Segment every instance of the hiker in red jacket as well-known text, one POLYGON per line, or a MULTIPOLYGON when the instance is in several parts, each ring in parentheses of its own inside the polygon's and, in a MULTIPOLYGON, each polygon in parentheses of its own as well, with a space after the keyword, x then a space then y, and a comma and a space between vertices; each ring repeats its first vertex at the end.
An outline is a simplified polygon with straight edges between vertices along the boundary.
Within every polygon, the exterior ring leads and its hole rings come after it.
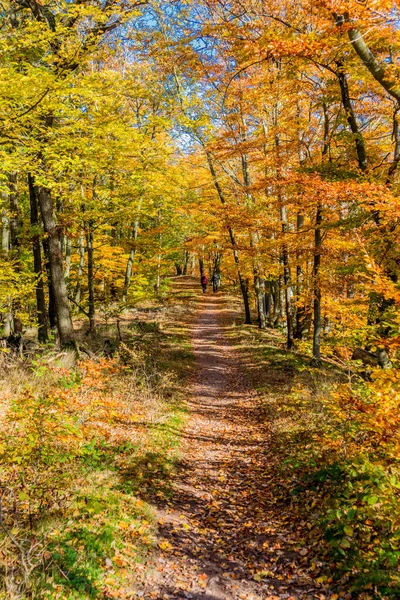
POLYGON ((201 276, 201 284, 203 292, 204 293, 206 293, 207 286, 208 282, 208 278, 205 274, 201 276))

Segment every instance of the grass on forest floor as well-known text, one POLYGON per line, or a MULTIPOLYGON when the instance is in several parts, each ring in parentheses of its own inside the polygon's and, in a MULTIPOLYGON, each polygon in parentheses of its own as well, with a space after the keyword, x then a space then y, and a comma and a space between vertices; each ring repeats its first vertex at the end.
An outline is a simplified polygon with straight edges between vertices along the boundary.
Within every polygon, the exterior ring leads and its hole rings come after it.
MULTIPOLYGON (((292 524, 307 559, 307 563, 318 582, 329 584, 338 591, 338 596, 368 599, 400 598, 399 560, 400 554, 400 468, 397 449, 399 426, 395 412, 383 404, 392 394, 380 395, 379 379, 370 383, 358 378, 349 378, 348 371, 328 363, 317 369, 310 367, 310 356, 285 350, 283 335, 273 330, 262 332, 253 326, 235 326, 232 330, 232 341, 241 353, 248 376, 259 393, 261 422, 268 425, 270 437, 266 444, 267 465, 265 475, 276 501, 277 513, 292 524)), ((377 370, 376 377, 385 377, 382 386, 398 375, 377 370)))
POLYGON ((168 304, 168 313, 149 310, 123 329, 123 342, 114 358, 85 359, 74 369, 68 369, 55 358, 52 349, 23 364, 17 361, 13 369, 1 373, 4 384, 0 400, 1 405, 0 458, 1 466, 0 599, 45 598, 133 598, 156 540, 157 517, 155 505, 171 494, 170 481, 179 453, 179 432, 185 420, 184 384, 191 372, 193 363, 188 332, 180 322, 182 311, 187 311, 186 298, 178 291, 168 304))

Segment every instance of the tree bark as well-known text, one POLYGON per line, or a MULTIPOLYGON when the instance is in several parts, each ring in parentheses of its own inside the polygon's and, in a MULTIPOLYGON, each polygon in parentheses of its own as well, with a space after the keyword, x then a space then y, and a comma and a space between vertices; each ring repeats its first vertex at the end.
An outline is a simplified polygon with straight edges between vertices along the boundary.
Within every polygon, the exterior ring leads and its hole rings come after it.
POLYGON ((57 313, 56 309, 55 302, 54 290, 51 277, 50 265, 49 256, 49 243, 47 238, 43 238, 42 241, 43 252, 45 261, 45 268, 47 276, 48 298, 48 317, 49 325, 51 330, 57 329, 57 313))
POLYGON ((9 219, 7 215, 7 211, 3 209, 2 214, 2 251, 4 254, 8 254, 10 247, 10 236, 9 219))
MULTIPOLYGON (((294 338, 302 340, 305 326, 306 307, 301 298, 301 295, 303 291, 304 277, 303 269, 301 263, 301 255, 297 249, 296 256, 296 324, 294 332, 294 338)), ((297 215, 297 232, 300 232, 304 224, 304 215, 300 211, 297 215)))
MULTIPOLYGON (((161 231, 160 230, 159 237, 159 251, 157 263, 157 274, 156 278, 155 291, 157 295, 159 294, 161 285, 161 274, 162 256, 162 252, 163 236, 161 231)), ((160 228, 161 228, 162 218, 162 213, 161 209, 159 209, 158 214, 158 223, 160 228)))
POLYGON ((321 234, 322 214, 322 208, 320 203, 317 208, 316 216, 315 235, 313 274, 314 302, 314 319, 313 342, 313 364, 316 366, 320 366, 321 362, 321 293, 319 273, 320 269, 321 259, 322 233, 321 234))
POLYGON ((265 296, 265 282, 258 274, 254 274, 254 285, 256 296, 257 301, 258 319, 259 329, 265 329, 266 327, 265 301, 264 303, 265 296))
POLYGON ((43 343, 48 340, 48 331, 46 309, 46 305, 43 276, 44 274, 43 270, 41 250, 40 236, 37 230, 39 225, 38 206, 36 192, 32 175, 28 173, 28 180, 30 204, 30 220, 33 230, 32 241, 32 245, 34 264, 34 270, 36 278, 36 284, 35 288, 36 296, 37 315, 38 325, 38 340, 43 343))
POLYGON ((203 277, 204 273, 205 275, 204 266, 204 261, 202 257, 199 257, 199 263, 200 277, 203 277))
POLYGON ((35 186, 36 193, 38 198, 45 232, 47 235, 49 254, 49 266, 52 285, 54 294, 58 333, 61 347, 69 346, 74 341, 74 334, 67 291, 64 278, 63 271, 60 237, 60 231, 56 224, 55 216, 50 191, 42 186, 35 186))
POLYGON ((283 175, 282 160, 280 149, 281 143, 279 129, 279 108, 277 103, 274 108, 273 117, 274 126, 276 127, 276 132, 274 136, 276 152, 276 174, 278 181, 278 186, 277 193, 279 205, 280 216, 283 238, 281 254, 283 267, 284 298, 287 334, 287 348, 290 349, 294 346, 293 337, 293 325, 291 299, 291 277, 288 247, 285 234, 289 231, 286 203, 286 198, 280 187, 280 181, 283 175))
MULTIPOLYGON (((2 251, 5 255, 9 255, 10 245, 10 235, 9 220, 8 215, 6 210, 3 210, 2 215, 2 251)), ((9 337, 12 333, 13 329, 13 314, 10 300, 8 308, 4 316, 4 324, 3 331, 5 337, 9 337)))
POLYGON ((185 277, 187 275, 189 262, 190 260, 190 254, 188 250, 185 250, 185 255, 183 268, 182 273, 185 277))
POLYGON ((134 260, 136 253, 136 243, 134 240, 134 246, 131 248, 127 263, 125 274, 125 277, 123 293, 123 302, 126 303, 128 293, 130 285, 132 274, 134 260))
POLYGON ((75 299, 74 297, 75 304, 79 305, 81 300, 82 284, 82 279, 84 267, 85 259, 85 252, 84 237, 85 236, 81 235, 78 240, 79 248, 79 264, 78 268, 77 281, 75 291, 75 299))
POLYGON ((137 250, 137 241, 139 229, 139 217, 141 209, 142 203, 141 197, 138 204, 137 215, 133 226, 132 247, 128 259, 125 274, 125 278, 123 292, 123 303, 126 303, 127 298, 132 275, 133 266, 134 260, 137 250))
MULTIPOLYGON (((386 65, 377 59, 366 43, 360 31, 355 28, 348 29, 348 35, 353 47, 361 60, 378 83, 399 103, 400 103, 400 87, 397 81, 393 76, 390 70, 388 70, 386 65)), ((350 21, 348 14, 340 17, 336 17, 337 24, 341 24, 350 21)))
POLYGON ((393 158, 393 160, 389 168, 386 183, 387 185, 391 185, 400 161, 400 125, 399 120, 400 104, 397 104, 394 111, 393 118, 393 136, 395 144, 393 158))
POLYGON ((88 295, 88 308, 89 328, 90 334, 96 335, 95 303, 94 278, 94 252, 93 243, 94 239, 92 225, 90 222, 86 227, 86 239, 87 261, 87 273, 88 295))
MULTIPOLYGON (((293 337, 293 324, 291 298, 291 277, 288 247, 285 238, 282 245, 283 280, 284 286, 285 308, 287 335, 287 348, 290 349, 294 346, 293 337)), ((286 207, 280 194, 280 214, 282 226, 282 233, 285 234, 288 230, 288 224, 286 207)))
POLYGON ((273 298, 271 290, 272 282, 268 282, 267 285, 268 291, 265 292, 264 301, 265 308, 265 312, 267 320, 268 327, 273 327, 272 308, 273 310, 273 298))
POLYGON ((347 120, 351 130, 354 135, 359 168, 363 171, 366 171, 367 167, 367 159, 364 139, 357 122, 354 112, 350 96, 346 75, 343 69, 342 63, 338 62, 337 64, 338 68, 337 75, 340 87, 343 107, 346 113, 347 120))
POLYGON ((71 262, 71 238, 65 236, 65 259, 64 278, 67 285, 68 285, 69 280, 70 276, 71 262))

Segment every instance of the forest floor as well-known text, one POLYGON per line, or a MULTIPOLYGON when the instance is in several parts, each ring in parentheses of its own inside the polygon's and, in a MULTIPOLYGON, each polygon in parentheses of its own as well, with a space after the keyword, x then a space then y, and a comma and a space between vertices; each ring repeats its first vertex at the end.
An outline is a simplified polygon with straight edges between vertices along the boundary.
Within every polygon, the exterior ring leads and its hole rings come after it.
POLYGON ((118 345, 116 323, 103 323, 91 349, 95 358, 81 360, 76 368, 65 367, 63 355, 50 346, 32 357, 20 358, 4 356, 0 375, 0 599, 51 598, 55 600, 136 600, 391 600, 400 598, 397 541, 392 515, 396 516, 399 481, 381 470, 381 456, 363 452, 364 430, 357 425, 358 412, 339 402, 334 392, 347 378, 344 370, 326 360, 320 370, 310 366, 310 356, 298 350, 287 352, 282 331, 244 325, 239 299, 224 292, 202 294, 197 280, 190 277, 172 278, 169 292, 160 300, 146 303, 125 314, 120 323, 123 342, 118 345), (104 357, 104 339, 116 344, 115 356, 104 357))
MULTIPOLYGON (((288 505, 281 483, 279 447, 274 447, 274 434, 271 421, 266 416, 262 399, 256 388, 258 377, 268 365, 256 362, 254 354, 248 355, 252 339, 241 340, 244 329, 236 324, 241 322, 240 306, 228 296, 209 292, 199 297, 195 309, 188 317, 196 368, 190 382, 189 419, 181 435, 181 458, 172 483, 173 493, 166 501, 158 502, 159 534, 158 549, 151 572, 146 577, 139 595, 147 599, 262 600, 339 598, 327 588, 326 577, 318 578, 318 567, 309 559, 310 547, 303 537, 305 524, 297 512, 288 505)), ((269 372, 271 393, 281 393, 292 377, 284 365, 279 372, 269 372)), ((192 290, 196 283, 191 277, 174 280, 178 288, 192 290)))

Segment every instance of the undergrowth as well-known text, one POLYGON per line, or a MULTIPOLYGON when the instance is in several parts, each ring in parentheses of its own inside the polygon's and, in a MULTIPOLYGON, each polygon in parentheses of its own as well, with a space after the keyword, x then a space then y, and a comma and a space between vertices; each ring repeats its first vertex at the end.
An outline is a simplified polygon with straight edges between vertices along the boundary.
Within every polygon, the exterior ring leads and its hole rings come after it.
POLYGON ((355 373, 356 367, 347 365, 340 367, 325 362, 320 370, 311 368, 309 356, 284 350, 281 337, 275 332, 260 332, 256 328, 236 327, 233 336, 245 357, 248 372, 259 392, 261 419, 270 427, 271 439, 266 450, 269 465, 266 475, 283 518, 290 516, 314 580, 337 590, 339 599, 346 590, 348 597, 364 599, 394 599, 400 597, 400 416, 398 410, 400 395, 400 372, 396 369, 375 369, 369 381, 365 381, 355 373))
POLYGON ((170 479, 178 454, 178 436, 185 417, 182 386, 190 372, 192 358, 186 330, 176 324, 166 331, 155 322, 134 325, 113 359, 100 358, 81 361, 75 369, 67 369, 44 353, 7 374, 8 392, 2 395, 0 446, 0 597, 8 600, 26 598, 134 598, 141 573, 155 543, 156 523, 155 503, 170 494, 170 479), (184 364, 175 358, 178 353, 185 358, 184 364))

